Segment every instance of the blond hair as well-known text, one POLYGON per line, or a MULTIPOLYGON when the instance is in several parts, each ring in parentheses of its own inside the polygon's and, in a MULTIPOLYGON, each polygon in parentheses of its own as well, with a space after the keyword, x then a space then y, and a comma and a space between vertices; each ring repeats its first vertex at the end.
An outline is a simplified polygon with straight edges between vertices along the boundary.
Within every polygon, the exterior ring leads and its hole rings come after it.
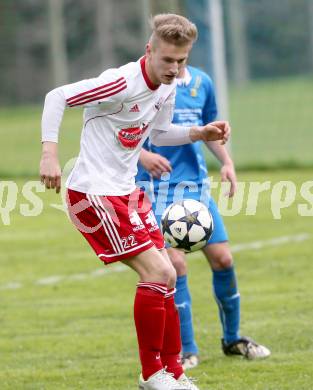
POLYGON ((150 38, 150 42, 154 47, 158 38, 166 42, 173 44, 177 46, 183 46, 192 43, 197 40, 198 33, 196 25, 194 24, 186 18, 180 15, 167 13, 168 14, 158 14, 151 18, 150 23, 152 30, 152 34, 150 38))

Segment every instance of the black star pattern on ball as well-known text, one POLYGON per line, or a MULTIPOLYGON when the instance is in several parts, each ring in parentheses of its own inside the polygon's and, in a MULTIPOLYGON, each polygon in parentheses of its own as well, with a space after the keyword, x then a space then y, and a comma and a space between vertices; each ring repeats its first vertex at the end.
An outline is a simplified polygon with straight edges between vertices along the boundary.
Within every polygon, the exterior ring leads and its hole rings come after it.
MULTIPOLYGON (((201 205, 198 211, 190 211, 185 205, 185 201, 180 201, 172 205, 172 206, 162 218, 162 231, 165 236, 170 236, 170 240, 166 240, 174 247, 180 249, 182 249, 187 252, 192 251, 195 246, 199 249, 204 246, 205 246, 211 235, 213 230, 213 222, 209 228, 202 225, 198 218, 200 212, 203 211, 201 205), (190 232, 193 226, 200 226, 203 231, 203 235, 200 240, 193 241, 190 236, 190 232), (180 206, 183 208, 184 212, 182 217, 175 219, 169 219, 170 210, 176 206, 180 206), (173 228, 175 229, 171 229, 172 226, 178 222, 182 223, 179 226, 173 228), (186 234, 181 238, 182 230, 186 230, 186 234), (173 230, 176 231, 177 234, 173 234, 173 230), (197 246, 196 243, 200 243, 200 247, 197 246)), ((206 208, 205 211, 209 211, 206 208)), ((210 218, 210 215, 207 217, 210 218)))

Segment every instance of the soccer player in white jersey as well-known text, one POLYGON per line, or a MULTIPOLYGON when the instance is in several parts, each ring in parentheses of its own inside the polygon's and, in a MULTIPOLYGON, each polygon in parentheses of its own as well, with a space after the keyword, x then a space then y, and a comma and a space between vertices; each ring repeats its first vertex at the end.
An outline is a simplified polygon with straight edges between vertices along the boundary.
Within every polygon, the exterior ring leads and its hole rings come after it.
POLYGON ((220 121, 200 126, 182 127, 171 124, 176 85, 175 78, 187 59, 193 43, 197 37, 197 27, 184 17, 173 14, 160 14, 152 18, 152 34, 143 57, 136 62, 132 62, 118 68, 104 71, 99 77, 56 88, 47 94, 42 117, 42 156, 40 166, 41 179, 47 188, 55 188, 59 193, 61 184, 61 171, 58 159, 57 146, 59 129, 65 107, 85 106, 80 153, 66 185, 69 213, 74 224, 87 240, 99 258, 106 264, 121 261, 139 274, 134 306, 134 316, 142 369, 139 380, 139 390, 174 390, 199 389, 184 374, 179 356, 181 344, 179 328, 179 317, 174 303, 175 271, 164 248, 164 241, 157 224, 149 202, 135 185, 135 178, 140 150, 147 137, 157 145, 174 145, 190 143, 200 140, 226 142, 229 136, 230 128, 227 122, 220 121))

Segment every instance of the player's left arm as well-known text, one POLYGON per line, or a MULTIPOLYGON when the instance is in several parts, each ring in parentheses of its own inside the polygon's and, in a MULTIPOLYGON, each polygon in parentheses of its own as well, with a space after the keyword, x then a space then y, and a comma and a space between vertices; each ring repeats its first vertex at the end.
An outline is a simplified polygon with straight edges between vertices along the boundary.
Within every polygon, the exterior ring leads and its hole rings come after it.
MULTIPOLYGON (((236 191, 237 186, 237 182, 235 169, 233 161, 228 151, 223 142, 221 143, 213 142, 209 141, 204 143, 205 144, 221 164, 221 180, 224 182, 230 182, 230 191, 226 194, 230 197, 232 197, 236 191)), ((208 76, 205 80, 206 96, 206 100, 203 109, 203 117, 202 119, 204 123, 212 122, 212 120, 215 120, 217 116, 217 107, 214 86, 212 81, 208 76)), ((227 121, 227 138, 229 138, 231 130, 230 126, 227 121)))
POLYGON ((171 146, 187 144, 198 141, 222 141, 222 144, 226 143, 229 137, 230 129, 228 122, 222 121, 217 121, 201 126, 194 126, 188 127, 172 124, 175 98, 175 90, 164 103, 151 132, 150 137, 151 143, 157 146, 171 146))
POLYGON ((208 141, 205 144, 218 160, 221 164, 221 182, 230 182, 230 191, 226 194, 230 197, 232 197, 236 191, 237 187, 237 180, 236 176, 235 167, 232 159, 225 146, 219 143, 215 142, 208 141))

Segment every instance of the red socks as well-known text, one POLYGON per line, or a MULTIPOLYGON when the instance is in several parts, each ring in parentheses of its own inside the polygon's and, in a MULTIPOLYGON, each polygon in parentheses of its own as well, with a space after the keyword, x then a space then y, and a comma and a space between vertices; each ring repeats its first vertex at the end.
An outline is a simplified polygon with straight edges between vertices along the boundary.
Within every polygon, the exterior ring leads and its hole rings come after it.
POLYGON ((162 349, 166 314, 164 304, 165 295, 167 291, 166 285, 155 283, 151 283, 139 282, 137 285, 137 290, 135 298, 134 311, 134 315, 138 341, 140 358, 142 366, 142 374, 145 381, 152 375, 163 368, 163 366, 160 354, 162 349))
POLYGON ((137 290, 135 298, 134 315, 138 341, 140 358, 142 366, 142 374, 145 381, 152 375, 164 367, 168 372, 173 373, 175 378, 179 378, 183 371, 179 354, 180 354, 181 345, 179 317, 174 301, 174 289, 167 291, 167 286, 159 283, 138 282, 137 286, 137 290))
POLYGON ((181 340, 180 329, 179 316, 178 311, 175 305, 174 299, 175 289, 170 289, 165 297, 165 303, 166 317, 164 334, 163 347, 161 354, 162 362, 167 371, 174 374, 174 378, 177 379, 184 373, 181 363, 180 355, 181 347, 181 340))

